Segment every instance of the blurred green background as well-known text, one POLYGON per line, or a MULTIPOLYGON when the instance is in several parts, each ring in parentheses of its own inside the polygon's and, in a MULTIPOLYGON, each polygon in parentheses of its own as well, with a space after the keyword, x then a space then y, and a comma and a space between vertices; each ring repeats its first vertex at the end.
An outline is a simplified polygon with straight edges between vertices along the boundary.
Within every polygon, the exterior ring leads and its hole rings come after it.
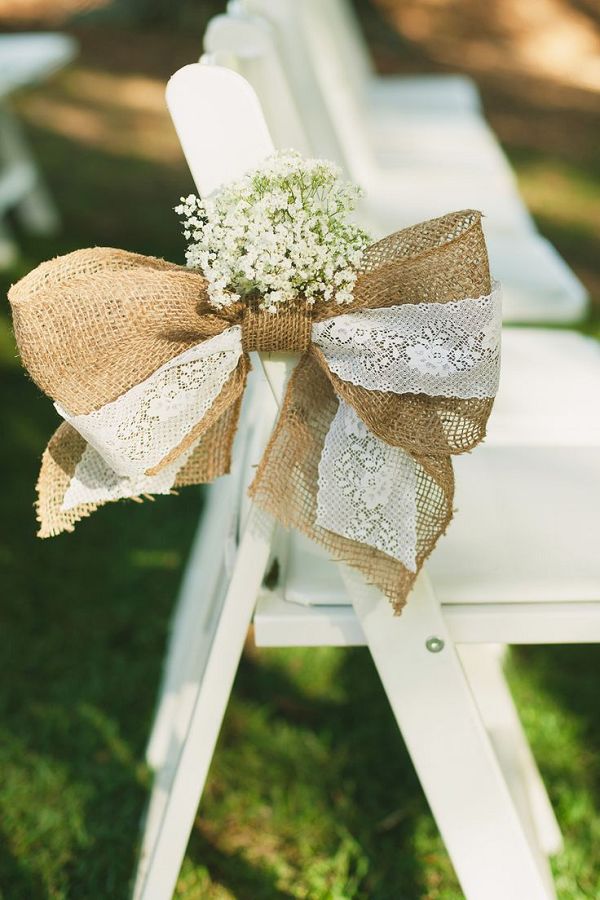
MULTIPOLYGON (((58 421, 51 405, 23 374, 15 350, 6 301, 0 311, 0 402, 5 412, 0 452, 4 476, 0 541, 0 897, 4 900, 116 900, 127 897, 149 777, 143 762, 173 603, 203 501, 200 488, 145 504, 123 504, 104 509, 71 535, 43 543, 34 539, 34 488, 41 452, 58 421)), ((254 900, 363 898, 367 900, 458 900, 462 895, 366 650, 256 651, 249 640, 178 886, 176 897, 254 900)), ((222 3, 131 0, 110 4, 97 0, 2 0, 0 26, 5 30, 58 27, 77 35, 82 51, 76 63, 46 84, 19 95, 17 109, 64 218, 64 232, 53 240, 20 236, 23 255, 16 268, 0 275, 3 289, 43 259, 86 245, 111 245, 182 261, 183 247, 172 205, 192 186, 164 106, 164 83, 173 70, 198 57, 204 24, 222 3)), ((356 5, 378 65, 384 71, 466 71, 478 79, 488 116, 514 164, 523 193, 543 233, 554 242, 591 291, 596 304, 600 299, 600 182, 598 57, 600 13, 594 0, 488 0, 364 0, 356 5)), ((524 648, 512 653, 508 669, 522 716, 563 827, 566 850, 553 862, 560 900, 600 897, 600 717, 598 713, 599 647, 524 648)), ((597 304, 583 329, 600 335, 597 304)))

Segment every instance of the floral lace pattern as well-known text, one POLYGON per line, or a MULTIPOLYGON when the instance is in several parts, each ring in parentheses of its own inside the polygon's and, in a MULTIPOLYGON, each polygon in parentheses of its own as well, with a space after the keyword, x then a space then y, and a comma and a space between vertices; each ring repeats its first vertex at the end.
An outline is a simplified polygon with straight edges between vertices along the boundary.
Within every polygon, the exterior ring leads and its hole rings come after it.
POLYGON ((132 478, 140 476, 148 469, 158 464, 191 430, 206 414, 237 364, 241 354, 241 327, 233 326, 222 333, 186 351, 162 366, 146 380, 135 386, 114 401, 87 415, 72 416, 56 404, 57 411, 89 442, 113 473, 132 478))
POLYGON ((495 396, 499 378, 501 315, 500 289, 496 284, 491 295, 447 303, 420 303, 365 310, 338 316, 313 325, 313 339, 323 352, 332 371, 344 380, 371 390, 390 391, 397 393, 425 393, 430 395, 462 398, 495 396))
POLYGON ((349 405, 340 400, 338 409, 326 438, 319 468, 319 484, 317 510, 317 525, 351 539, 376 547, 403 563, 411 571, 416 571, 416 466, 411 457, 399 448, 390 446, 373 435, 349 405))
POLYGON ((132 476, 120 475, 112 469, 94 447, 88 444, 76 468, 63 500, 62 509, 67 510, 84 503, 97 503, 140 496, 145 493, 152 494, 168 494, 172 488, 179 470, 188 460, 200 441, 198 441, 174 461, 155 476, 140 474, 132 476))

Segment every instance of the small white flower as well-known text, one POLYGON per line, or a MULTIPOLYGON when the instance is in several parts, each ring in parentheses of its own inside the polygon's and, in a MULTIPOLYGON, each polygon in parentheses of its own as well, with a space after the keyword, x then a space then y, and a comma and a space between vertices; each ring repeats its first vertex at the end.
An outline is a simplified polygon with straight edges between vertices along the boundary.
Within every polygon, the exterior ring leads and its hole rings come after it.
POLYGON ((223 307, 250 295, 260 298, 262 307, 275 314, 282 305, 301 297, 311 304, 317 299, 344 304, 352 301, 357 269, 369 240, 362 230, 347 220, 361 192, 343 181, 338 167, 327 161, 303 158, 296 152, 275 153, 259 168, 205 200, 189 195, 174 209, 182 219, 185 239, 189 242, 186 257, 188 266, 200 269, 207 279, 209 299, 214 306, 223 307))

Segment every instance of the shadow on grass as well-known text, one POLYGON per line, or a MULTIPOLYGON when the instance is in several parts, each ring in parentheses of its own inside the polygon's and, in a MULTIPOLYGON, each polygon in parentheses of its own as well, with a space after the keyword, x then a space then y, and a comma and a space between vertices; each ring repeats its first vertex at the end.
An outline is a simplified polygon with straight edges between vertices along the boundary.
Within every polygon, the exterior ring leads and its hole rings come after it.
MULTIPOLYGON (((277 873, 277 889, 294 887, 293 896, 366 898, 380 900, 423 896, 427 882, 443 881, 448 897, 461 898, 449 860, 437 835, 420 786, 368 652, 362 649, 312 649, 308 650, 247 652, 240 666, 231 703, 188 854, 195 865, 207 864, 214 879, 228 887, 234 897, 253 896, 246 872, 227 871, 225 880, 211 862, 212 847, 229 854, 242 848, 247 856, 277 873), (428 832, 427 850, 420 844, 419 831, 428 832)), ((282 896, 275 889, 264 898, 282 896)))
POLYGON ((596 645, 563 646, 513 647, 509 672, 511 685, 520 709, 524 725, 557 815, 564 839, 564 849, 552 862, 559 899, 566 900, 600 896, 600 762, 598 751, 600 744, 600 721, 598 715, 598 685, 600 677, 600 647, 596 645))
MULTIPOLYGON (((218 884, 229 892, 230 896, 237 898, 249 897, 253 900, 291 900, 297 895, 281 889, 277 885, 277 873, 256 862, 251 864, 240 849, 229 852, 222 852, 215 843, 208 840, 196 830, 192 834, 187 851, 188 858, 194 861, 200 870, 200 877, 205 873, 208 880, 218 884)), ((186 870, 184 865, 181 881, 186 884, 186 870)))

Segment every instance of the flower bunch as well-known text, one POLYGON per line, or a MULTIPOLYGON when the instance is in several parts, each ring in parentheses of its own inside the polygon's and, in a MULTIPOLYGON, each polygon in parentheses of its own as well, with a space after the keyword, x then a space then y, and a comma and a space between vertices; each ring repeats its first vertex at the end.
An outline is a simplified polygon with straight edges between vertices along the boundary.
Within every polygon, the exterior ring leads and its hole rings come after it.
POLYGON ((241 299, 257 299, 261 308, 275 314, 282 305, 301 297, 311 305, 317 298, 342 304, 350 302, 363 252, 369 242, 367 234, 348 219, 360 194, 359 189, 344 182, 337 166, 323 160, 305 159, 298 153, 287 151, 274 154, 259 168, 203 200, 193 195, 183 198, 175 210, 182 218, 184 236, 189 241, 186 256, 188 266, 200 269, 207 279, 209 300, 216 307, 228 306, 241 299))

